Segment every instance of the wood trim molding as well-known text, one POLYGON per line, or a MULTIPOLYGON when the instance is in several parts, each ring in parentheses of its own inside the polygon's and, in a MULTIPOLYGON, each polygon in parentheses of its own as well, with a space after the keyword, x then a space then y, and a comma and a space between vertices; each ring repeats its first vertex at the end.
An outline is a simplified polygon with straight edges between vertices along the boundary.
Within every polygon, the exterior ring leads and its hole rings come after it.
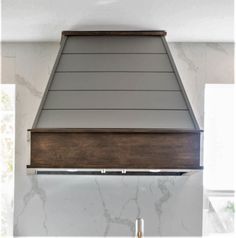
POLYGON ((60 133, 69 133, 73 132, 80 133, 127 133, 165 133, 176 134, 180 133, 193 134, 199 134, 204 131, 203 130, 199 130, 179 129, 171 129, 145 128, 35 128, 31 129, 28 129, 28 131, 36 133, 43 133, 47 132, 60 133))
POLYGON ((31 132, 31 164, 27 168, 68 168, 91 169, 200 169, 200 155, 201 135, 199 132, 185 133, 172 132, 160 133, 155 132, 151 133, 142 131, 139 132, 125 131, 118 130, 119 133, 114 133, 114 130, 104 130, 103 132, 92 129, 95 132, 87 131, 69 131, 45 132, 38 133, 37 131, 31 132))
POLYGON ((166 36, 167 32, 163 30, 149 30, 145 31, 62 31, 62 36, 166 36))

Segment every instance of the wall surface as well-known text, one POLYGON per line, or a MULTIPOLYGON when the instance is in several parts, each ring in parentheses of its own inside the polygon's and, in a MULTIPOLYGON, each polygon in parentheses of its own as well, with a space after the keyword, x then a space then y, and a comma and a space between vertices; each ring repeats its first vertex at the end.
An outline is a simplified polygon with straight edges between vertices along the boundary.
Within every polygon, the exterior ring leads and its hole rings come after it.
MULTIPOLYGON (((136 217, 143 217, 145 221, 145 235, 187 236, 200 235, 202 231, 202 173, 198 173, 188 177, 154 177, 134 176, 126 177, 106 176, 102 177, 94 176, 30 176, 26 175, 26 166, 29 162, 29 145, 26 130, 31 127, 59 47, 57 43, 4 43, 2 47, 2 77, 3 83, 11 83, 16 84, 16 147, 15 170, 15 222, 14 232, 16 236, 44 236, 48 235, 55 236, 129 236, 134 234, 134 226, 136 217)), ((204 88, 205 83, 233 83, 233 44, 209 43, 171 43, 170 47, 196 115, 202 128, 203 124, 204 88)))

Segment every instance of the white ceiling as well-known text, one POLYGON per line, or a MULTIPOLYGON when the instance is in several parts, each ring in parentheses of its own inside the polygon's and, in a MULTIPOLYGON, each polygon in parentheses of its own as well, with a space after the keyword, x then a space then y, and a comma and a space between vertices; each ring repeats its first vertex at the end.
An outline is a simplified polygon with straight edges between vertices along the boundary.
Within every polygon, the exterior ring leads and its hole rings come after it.
POLYGON ((184 41, 233 42, 233 15, 234 7, 233 0, 2 0, 2 41, 60 41, 61 30, 167 30, 167 41, 184 41))

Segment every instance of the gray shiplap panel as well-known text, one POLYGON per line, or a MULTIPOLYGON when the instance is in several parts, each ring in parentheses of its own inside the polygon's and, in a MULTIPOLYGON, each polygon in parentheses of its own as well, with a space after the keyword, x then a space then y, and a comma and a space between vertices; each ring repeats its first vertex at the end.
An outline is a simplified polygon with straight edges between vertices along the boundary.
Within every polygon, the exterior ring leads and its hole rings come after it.
POLYGON ((114 37, 106 37, 100 36, 96 37, 73 37, 69 37, 67 41, 66 45, 62 53, 167 53, 163 45, 162 41, 160 37, 118 37, 120 36, 114 37))
POLYGON ((114 111, 105 110, 107 111, 98 110, 100 111, 93 110, 85 111, 68 110, 64 111, 56 110, 43 110, 37 127, 40 128, 167 128, 194 129, 194 127, 188 111, 124 111, 120 110, 114 111))
POLYGON ((52 84, 50 90, 179 90, 179 86, 174 73, 149 73, 119 72, 121 73, 112 72, 102 73, 104 72, 96 73, 92 72, 82 73, 72 73, 56 73, 52 84))
POLYGON ((57 71, 163 71, 171 71, 172 73, 172 68, 169 60, 167 54, 66 54, 62 55, 58 66, 57 71))
POLYGON ((50 91, 46 100, 44 107, 44 109, 186 109, 186 105, 183 99, 182 95, 180 91, 50 91))

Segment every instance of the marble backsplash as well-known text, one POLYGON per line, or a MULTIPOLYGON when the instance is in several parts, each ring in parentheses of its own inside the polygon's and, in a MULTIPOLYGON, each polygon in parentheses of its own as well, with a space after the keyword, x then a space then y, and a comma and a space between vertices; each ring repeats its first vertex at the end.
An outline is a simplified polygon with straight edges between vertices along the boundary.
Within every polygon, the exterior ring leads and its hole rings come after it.
MULTIPOLYGON (((185 176, 180 177, 110 176, 69 176, 50 175, 32 176, 26 175, 26 164, 29 164, 29 147, 26 130, 31 127, 59 47, 58 43, 3 43, 2 48, 2 83, 16 84, 16 146, 15 169, 15 180, 14 235, 19 236, 129 236, 134 234, 135 219, 140 216, 145 219, 145 235, 184 236, 202 235, 202 172, 197 173, 189 177, 185 176)), ((178 69, 200 125, 203 129, 204 84, 209 83, 232 83, 234 78, 233 71, 234 44, 220 43, 171 43, 170 47, 178 69)))

